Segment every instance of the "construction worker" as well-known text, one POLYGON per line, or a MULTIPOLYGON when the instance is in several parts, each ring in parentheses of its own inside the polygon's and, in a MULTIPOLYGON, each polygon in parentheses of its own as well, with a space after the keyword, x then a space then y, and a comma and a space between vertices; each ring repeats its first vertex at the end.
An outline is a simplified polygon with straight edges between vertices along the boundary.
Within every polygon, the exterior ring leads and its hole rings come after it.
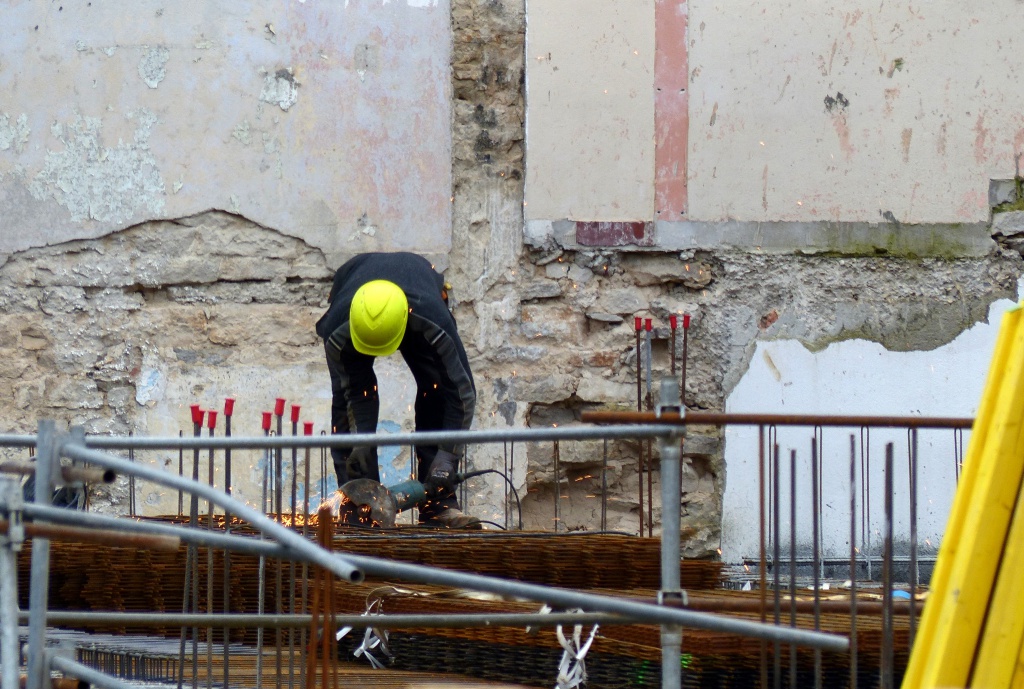
MULTIPOLYGON (((373 366, 375 358, 400 352, 416 381, 415 427, 417 431, 467 430, 472 422, 476 395, 467 356, 448 305, 445 281, 426 258, 410 253, 364 253, 349 260, 337 271, 329 297, 329 308, 316 325, 317 334, 325 340, 326 357, 332 383, 332 427, 335 434, 376 432, 379 413, 378 385, 373 366)), ((462 512, 450 480, 456 473, 463 446, 456 444, 416 447, 418 480, 432 486, 427 503, 420 506, 420 523, 456 528, 481 528, 480 521, 462 512)), ((331 448, 339 485, 358 477, 380 481, 376 447, 331 448)))

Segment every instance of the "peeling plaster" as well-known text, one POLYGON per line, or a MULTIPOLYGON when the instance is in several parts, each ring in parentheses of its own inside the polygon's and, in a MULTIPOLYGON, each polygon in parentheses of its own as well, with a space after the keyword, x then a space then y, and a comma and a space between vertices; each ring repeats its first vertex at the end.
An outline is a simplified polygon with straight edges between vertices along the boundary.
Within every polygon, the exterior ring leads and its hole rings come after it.
POLYGON ((165 68, 170 56, 169 50, 164 47, 152 47, 145 54, 139 64, 138 71, 140 76, 150 89, 156 89, 158 85, 166 76, 166 70, 165 68))
POLYGON ((6 151, 13 147, 16 153, 21 153, 28 141, 31 131, 28 125, 27 115, 23 113, 12 122, 10 118, 7 114, 0 114, 0 150, 6 151))
POLYGON ((289 69, 279 69, 273 74, 265 74, 263 88, 258 99, 264 102, 279 106, 282 110, 286 111, 297 102, 298 84, 289 69))
POLYGON ((119 141, 115 148, 102 146, 101 119, 77 115, 69 125, 54 124, 51 130, 64 146, 64 151, 47 150, 45 164, 30 185, 30 193, 39 202, 51 197, 71 213, 73 221, 95 220, 121 223, 132 219, 141 209, 160 215, 164 207, 165 186, 149 146, 149 139, 158 117, 149 110, 143 109, 135 113, 129 113, 129 118, 137 118, 138 125, 132 142, 119 141))

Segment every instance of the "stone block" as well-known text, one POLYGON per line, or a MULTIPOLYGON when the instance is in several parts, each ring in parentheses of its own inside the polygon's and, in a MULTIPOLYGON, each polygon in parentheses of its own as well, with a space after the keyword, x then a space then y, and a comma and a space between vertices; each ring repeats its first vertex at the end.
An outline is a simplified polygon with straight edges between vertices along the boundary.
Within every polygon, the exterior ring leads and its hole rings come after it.
POLYGON ((71 379, 65 377, 57 379, 51 379, 47 381, 45 388, 47 407, 62 408, 75 410, 86 409, 101 409, 104 405, 103 395, 98 390, 94 381, 86 379, 71 379))
POLYGON ((564 342, 581 342, 584 331, 584 317, 575 310, 563 304, 527 304, 522 307, 521 316, 522 320, 521 331, 524 336, 532 338, 555 338, 564 342))
POLYGON ((1024 211, 1012 211, 1008 212, 995 213, 993 216, 992 227, 992 235, 996 236, 1013 237, 1017 235, 1024 234, 1024 211))
POLYGON ((635 386, 610 380, 600 376, 594 375, 587 371, 583 371, 579 378, 576 394, 579 398, 588 402, 607 403, 617 404, 629 402, 635 394, 635 386))
POLYGON ((644 294, 634 287, 617 288, 601 290, 594 305, 595 310, 626 316, 641 312, 647 309, 649 304, 644 294))

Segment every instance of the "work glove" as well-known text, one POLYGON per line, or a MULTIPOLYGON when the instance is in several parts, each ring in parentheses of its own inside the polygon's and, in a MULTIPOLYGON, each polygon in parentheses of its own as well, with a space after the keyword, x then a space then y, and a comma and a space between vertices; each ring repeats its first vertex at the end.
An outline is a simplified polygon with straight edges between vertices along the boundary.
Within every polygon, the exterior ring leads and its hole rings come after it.
POLYGON ((459 458, 455 454, 439 449, 429 468, 426 484, 429 488, 433 487, 438 492, 447 492, 454 489, 459 458))
POLYGON ((376 454, 376 448, 372 447, 362 446, 353 449, 346 461, 348 480, 363 478, 374 480, 379 482, 379 472, 376 454))

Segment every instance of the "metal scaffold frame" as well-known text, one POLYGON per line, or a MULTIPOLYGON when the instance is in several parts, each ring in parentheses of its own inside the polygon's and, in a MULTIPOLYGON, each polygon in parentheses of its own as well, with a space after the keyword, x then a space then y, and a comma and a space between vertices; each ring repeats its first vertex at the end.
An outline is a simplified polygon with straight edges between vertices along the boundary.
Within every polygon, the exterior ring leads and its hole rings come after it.
MULTIPOLYGON (((0 545, 0 602, 2 606, 2 689, 17 687, 17 635, 17 620, 28 620, 28 689, 42 689, 52 668, 101 686, 124 687, 125 683, 46 650, 46 624, 105 623, 226 628, 256 624, 268 628, 309 626, 309 614, 236 615, 208 613, 83 613, 48 611, 49 539, 45 530, 69 527, 170 541, 319 566, 345 582, 359 583, 367 574, 404 582, 459 588, 530 600, 573 612, 526 615, 382 615, 373 619, 379 628, 447 626, 549 626, 565 624, 634 623, 657 625, 662 629, 662 687, 681 686, 681 647, 683 627, 753 637, 774 645, 805 646, 819 651, 848 652, 851 641, 840 635, 784 626, 779 617, 778 584, 776 580, 775 623, 767 622, 763 610, 761 623, 687 608, 687 594, 680 588, 680 511, 662 511, 661 569, 662 585, 656 604, 361 555, 333 553, 210 484, 108 454, 105 450, 178 449, 255 449, 270 450, 394 445, 405 446, 443 442, 482 443, 637 439, 657 441, 660 460, 662 505, 680 504, 681 442, 687 424, 728 424, 730 419, 680 413, 678 388, 670 378, 662 384, 661 400, 668 400, 636 425, 637 418, 614 418, 618 425, 525 429, 334 436, 195 437, 189 438, 85 437, 81 430, 58 432, 53 421, 40 421, 37 436, 0 436, 0 446, 36 446, 35 502, 21 504, 18 490, 1 491, 0 514, 10 526, 0 545), (62 456, 73 463, 148 481, 209 501, 237 520, 246 521, 263 535, 258 539, 191 528, 58 509, 47 503, 62 456), (29 610, 17 611, 17 588, 13 554, 24 538, 23 517, 34 525, 29 610)), ((355 625, 362 616, 336 616, 338 625, 355 625)), ((762 544, 762 590, 766 590, 764 552, 762 544)), ((768 423, 799 423, 794 416, 768 423)), ((814 419, 814 426, 827 425, 823 417, 814 419)), ((963 420, 949 420, 953 427, 963 427, 963 420)), ((738 421, 765 424, 764 418, 738 421)), ((761 466, 773 466, 762 455, 761 466)), ((856 424, 871 424, 866 416, 856 424)), ((777 556, 771 560, 777 576, 777 556)))

